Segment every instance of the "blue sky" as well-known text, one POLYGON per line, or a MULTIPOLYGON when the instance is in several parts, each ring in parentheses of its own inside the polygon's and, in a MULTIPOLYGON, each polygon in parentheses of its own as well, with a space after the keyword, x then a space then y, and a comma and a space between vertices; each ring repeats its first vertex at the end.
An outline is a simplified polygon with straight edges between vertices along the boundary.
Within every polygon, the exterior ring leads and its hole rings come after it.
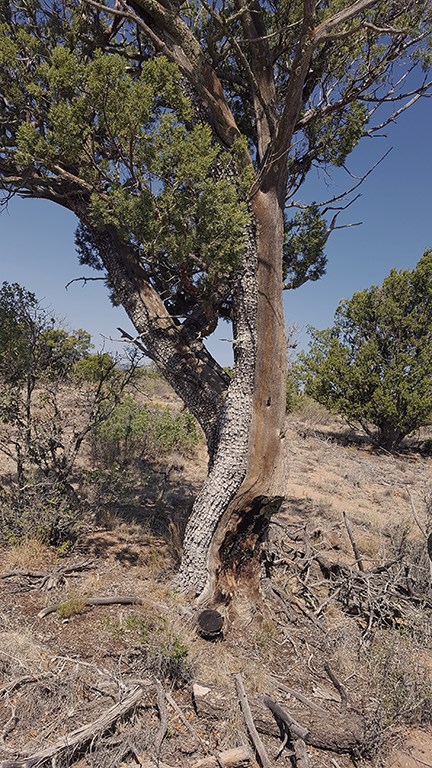
MULTIPOLYGON (((425 99, 401 116, 396 124, 386 129, 387 138, 364 139, 349 159, 349 169, 356 174, 364 174, 391 146, 393 150, 366 180, 360 190, 361 198, 338 218, 341 225, 362 221, 362 226, 334 231, 327 244, 328 266, 326 277, 285 294, 286 322, 297 324, 300 346, 306 343, 305 326, 309 324, 322 328, 330 325, 339 300, 382 280, 391 268, 413 268, 425 249, 432 246, 432 101, 425 99)), ((84 328, 91 332, 95 345, 122 351, 123 343, 109 340, 119 338, 117 325, 134 332, 124 311, 111 305, 103 282, 73 283, 66 291, 66 282, 83 275, 97 277, 98 273, 80 266, 75 253, 74 242, 75 218, 67 211, 48 202, 13 199, 6 212, 0 214, 0 281, 17 282, 34 292, 43 303, 70 328, 84 328)), ((313 174, 296 198, 304 202, 328 199, 353 183, 344 172, 338 171, 328 176, 322 172, 313 174)), ((230 343, 221 340, 232 336, 228 326, 222 323, 208 346, 223 365, 231 362, 230 343)))

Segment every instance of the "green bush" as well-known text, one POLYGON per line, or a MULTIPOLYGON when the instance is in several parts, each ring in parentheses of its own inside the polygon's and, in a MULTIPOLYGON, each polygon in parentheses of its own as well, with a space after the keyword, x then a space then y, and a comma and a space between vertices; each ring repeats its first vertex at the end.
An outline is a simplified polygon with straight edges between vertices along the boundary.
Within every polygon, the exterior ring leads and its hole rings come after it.
POLYGON ((101 424, 93 429, 91 436, 92 459, 107 468, 116 464, 124 465, 143 458, 158 459, 174 451, 187 455, 193 452, 200 441, 200 437, 196 421, 188 411, 176 412, 168 407, 157 405, 140 405, 129 394, 101 424))
POLYGON ((86 383, 98 384, 102 379, 105 380, 114 376, 116 363, 112 356, 108 353, 101 352, 87 356, 77 361, 73 367, 73 379, 77 384, 86 383))
POLYGON ((336 312, 334 327, 321 331, 311 329, 312 340, 308 354, 300 355, 304 370, 305 391, 332 411, 341 414, 350 422, 358 422, 379 445, 389 449, 395 449, 404 437, 414 430, 432 422, 432 383, 431 370, 432 348, 432 251, 426 251, 414 270, 391 271, 382 284, 354 294, 352 298, 341 302, 336 312))

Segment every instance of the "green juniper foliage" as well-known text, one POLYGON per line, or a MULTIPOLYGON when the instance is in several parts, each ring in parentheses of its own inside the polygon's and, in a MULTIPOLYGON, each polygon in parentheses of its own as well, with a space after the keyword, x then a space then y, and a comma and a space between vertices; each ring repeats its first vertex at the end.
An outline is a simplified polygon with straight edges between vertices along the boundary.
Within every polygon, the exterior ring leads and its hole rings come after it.
POLYGON ((393 269, 380 285, 355 293, 350 300, 343 300, 336 311, 334 327, 321 331, 311 329, 310 353, 301 355, 307 392, 327 407, 352 421, 357 421, 371 434, 371 426, 377 427, 376 440, 384 447, 395 448, 406 435, 421 426, 432 423, 432 250, 427 250, 419 261, 415 269, 398 271, 393 269))
POLYGON ((228 178, 217 178, 230 158, 212 138, 210 126, 192 120, 192 107, 176 67, 163 56, 141 62, 138 67, 129 66, 127 56, 114 53, 107 55, 97 48, 97 39, 91 42, 79 31, 81 3, 71 3, 66 16, 45 14, 37 2, 33 6, 39 25, 26 24, 26 12, 16 13, 14 20, 0 25, 0 88, 8 105, 13 103, 13 116, 8 125, 8 144, 15 144, 15 158, 20 174, 39 174, 51 179, 58 174, 63 181, 77 184, 88 192, 90 203, 89 226, 81 225, 76 238, 82 261, 97 267, 101 266, 92 245, 91 229, 101 230, 111 225, 134 250, 157 283, 169 273, 184 282, 190 291, 199 290, 210 300, 215 282, 234 268, 243 244, 243 233, 249 218, 247 204, 240 199, 240 185, 228 178))
MULTIPOLYGON (((219 79, 240 133, 229 149, 217 138, 215 128, 193 101, 192 90, 177 66, 153 46, 132 22, 78 0, 57 3, 0 1, 0 178, 7 195, 17 189, 29 189, 32 196, 50 198, 77 212, 84 198, 88 204, 88 219, 79 226, 76 243, 83 262, 102 269, 93 233, 111 225, 131 248, 171 313, 185 318, 199 300, 206 312, 214 311, 217 316, 229 314, 230 288, 226 282, 236 266, 244 244, 244 230, 250 219, 247 201, 256 186, 264 159, 257 148, 257 128, 251 96, 252 73, 245 68, 250 53, 235 3, 225 0, 217 11, 201 2, 175 7, 169 20, 164 19, 174 41, 183 23, 219 79), (247 151, 252 162, 244 163, 247 151)), ((342 166, 367 128, 371 115, 385 94, 394 60, 400 59, 407 68, 418 62, 426 71, 431 58, 424 25, 429 23, 426 3, 408 2, 405 6, 383 2, 363 14, 364 29, 355 15, 344 23, 342 35, 315 48, 303 89, 301 113, 288 157, 287 194, 288 206, 313 165, 342 166), (394 38, 376 34, 373 27, 392 30, 394 38), (406 47, 400 41, 411 35, 406 47)), ((284 256, 285 288, 293 288, 323 275, 326 265, 324 247, 329 233, 322 211, 315 202, 297 215, 287 208, 284 256)), ((304 10, 304 3, 281 1, 261 8, 275 86, 275 103, 266 105, 274 117, 281 109, 290 83, 304 10)), ((344 0, 316 4, 314 24, 317 28, 349 4, 344 0)), ((192 61, 198 54, 184 34, 184 53, 192 61)))

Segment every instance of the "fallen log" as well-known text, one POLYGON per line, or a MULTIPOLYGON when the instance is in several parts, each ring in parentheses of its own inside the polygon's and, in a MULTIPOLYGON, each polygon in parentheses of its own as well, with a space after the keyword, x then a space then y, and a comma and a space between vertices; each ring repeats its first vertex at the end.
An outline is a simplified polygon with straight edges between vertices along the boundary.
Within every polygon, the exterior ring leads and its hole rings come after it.
MULTIPOLYGON (((79 601, 81 607, 99 606, 114 605, 118 604, 123 605, 141 605, 148 604, 149 601, 139 597, 131 596, 111 596, 107 597, 84 598, 79 601)), ((59 610, 63 605, 67 604, 68 600, 46 607, 37 614, 37 618, 43 618, 50 614, 59 610)))

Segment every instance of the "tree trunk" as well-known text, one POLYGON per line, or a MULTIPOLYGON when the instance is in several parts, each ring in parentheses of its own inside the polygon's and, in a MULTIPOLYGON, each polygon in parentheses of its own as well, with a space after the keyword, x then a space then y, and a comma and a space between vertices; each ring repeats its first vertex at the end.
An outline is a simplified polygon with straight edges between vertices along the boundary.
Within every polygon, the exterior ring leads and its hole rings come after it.
POLYGON ((225 374, 198 339, 191 342, 170 319, 160 298, 149 284, 132 254, 112 230, 94 234, 100 253, 117 295, 138 332, 137 340, 156 364, 203 427, 209 449, 209 474, 197 498, 185 532, 183 558, 177 583, 183 588, 193 590, 204 599, 226 596, 235 591, 238 581, 256 587, 261 543, 266 535, 271 515, 280 507, 284 493, 284 442, 286 346, 282 298, 283 209, 275 189, 259 191, 253 197, 254 224, 249 230, 233 302, 234 372, 228 387, 225 374))
MULTIPOLYGON (((197 419, 204 431, 210 453, 214 450, 217 438, 220 416, 229 382, 229 378, 222 368, 207 351, 201 339, 192 339, 173 323, 160 297, 148 281, 146 276, 128 247, 119 238, 115 231, 107 229, 102 232, 94 232, 94 238, 111 283, 117 296, 137 331, 136 342, 157 366, 179 396, 197 419)), ((85 215, 79 212, 81 220, 86 221, 85 215)), ((90 227, 92 222, 86 222, 90 227)))
POLYGON ((186 529, 183 556, 178 582, 182 587, 193 588, 203 601, 229 598, 241 577, 242 585, 257 586, 260 546, 267 532, 270 518, 279 508, 284 494, 284 443, 286 347, 282 299, 282 259, 283 213, 276 191, 256 193, 253 202, 256 232, 251 232, 235 299, 234 336, 234 372, 221 414, 217 446, 207 479, 196 501, 186 529))

